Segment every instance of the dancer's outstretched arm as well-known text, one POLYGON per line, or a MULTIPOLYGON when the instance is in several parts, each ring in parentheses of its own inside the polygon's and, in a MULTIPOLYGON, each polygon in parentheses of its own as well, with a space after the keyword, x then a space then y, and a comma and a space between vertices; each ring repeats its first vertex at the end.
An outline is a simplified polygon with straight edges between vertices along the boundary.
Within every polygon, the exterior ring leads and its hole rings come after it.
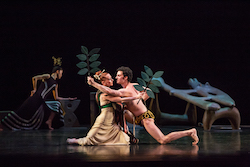
POLYGON ((128 102, 134 100, 143 98, 143 97, 145 93, 146 92, 142 92, 140 93, 136 96, 130 97, 123 97, 125 98, 113 96, 110 95, 104 96, 105 99, 113 102, 122 103, 128 102))
POLYGON ((39 75, 32 77, 33 90, 31 91, 31 95, 29 96, 33 96, 34 92, 35 93, 37 89, 37 82, 38 80, 42 80, 50 78, 50 74, 41 74, 43 75, 39 75))
POLYGON ((129 92, 124 89, 115 90, 100 84, 94 81, 94 79, 92 77, 88 76, 88 81, 87 81, 89 85, 90 85, 96 88, 97 89, 98 89, 102 92, 107 94, 110 95, 118 97, 130 97, 132 96, 130 92, 129 92))

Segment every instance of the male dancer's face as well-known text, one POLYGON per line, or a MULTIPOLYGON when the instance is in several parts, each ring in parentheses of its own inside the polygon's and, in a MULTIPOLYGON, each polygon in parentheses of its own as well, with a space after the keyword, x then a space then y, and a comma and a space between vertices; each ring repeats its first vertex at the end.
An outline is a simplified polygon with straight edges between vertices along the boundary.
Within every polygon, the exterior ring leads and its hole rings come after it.
POLYGON ((118 71, 115 78, 116 78, 116 79, 117 84, 123 84, 127 79, 127 77, 124 77, 124 76, 122 71, 118 71))

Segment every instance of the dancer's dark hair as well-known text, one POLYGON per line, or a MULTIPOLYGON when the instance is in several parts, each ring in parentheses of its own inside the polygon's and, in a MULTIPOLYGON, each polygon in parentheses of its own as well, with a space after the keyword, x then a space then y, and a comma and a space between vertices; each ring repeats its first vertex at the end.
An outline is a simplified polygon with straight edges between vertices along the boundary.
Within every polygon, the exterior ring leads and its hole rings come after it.
POLYGON ((117 71, 122 71, 124 76, 127 76, 128 78, 128 82, 131 82, 133 77, 133 71, 128 67, 120 66, 122 67, 120 67, 115 71, 119 72, 117 71))
POLYGON ((58 69, 59 71, 62 70, 64 69, 60 66, 54 66, 52 70, 52 73, 55 73, 58 69))

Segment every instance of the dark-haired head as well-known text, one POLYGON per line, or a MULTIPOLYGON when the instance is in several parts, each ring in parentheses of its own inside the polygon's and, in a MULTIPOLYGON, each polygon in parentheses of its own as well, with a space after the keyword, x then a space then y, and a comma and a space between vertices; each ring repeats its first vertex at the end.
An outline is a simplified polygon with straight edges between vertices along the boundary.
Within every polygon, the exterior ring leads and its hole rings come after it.
POLYGON ((122 67, 120 67, 115 71, 119 72, 117 71, 122 71, 125 78, 126 75, 128 78, 128 82, 131 82, 133 77, 133 71, 128 67, 120 66, 122 67))
POLYGON ((55 73, 58 69, 59 71, 62 70, 64 69, 60 66, 54 66, 51 73, 55 73))

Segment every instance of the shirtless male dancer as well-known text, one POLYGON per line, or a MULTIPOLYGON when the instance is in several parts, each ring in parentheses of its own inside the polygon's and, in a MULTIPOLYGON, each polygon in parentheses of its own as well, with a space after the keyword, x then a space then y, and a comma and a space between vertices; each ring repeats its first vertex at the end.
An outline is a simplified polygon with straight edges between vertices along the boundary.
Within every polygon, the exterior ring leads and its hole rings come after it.
MULTIPOLYGON (((147 109, 141 99, 138 104, 138 100, 132 100, 134 101, 127 102, 125 103, 128 110, 132 112, 134 114, 136 121, 135 119, 135 124, 144 126, 147 132, 155 139, 161 144, 165 144, 178 139, 186 136, 190 136, 194 141, 191 144, 195 145, 199 142, 199 138, 198 138, 196 129, 194 128, 187 130, 175 132, 172 132, 166 135, 163 134, 159 128, 155 125, 154 120, 154 116, 152 112, 147 109)), ((124 66, 117 68, 116 81, 117 79, 117 84, 120 84, 123 88, 116 90, 104 86, 95 82, 93 78, 89 76, 88 79, 88 84, 98 89, 102 92, 106 93, 113 96, 126 97, 130 97, 135 96, 140 93, 140 92, 135 89, 133 85, 137 84, 135 83, 131 83, 132 78, 133 74, 132 70, 128 67, 122 67, 124 66)), ((143 96, 143 100, 147 100, 149 98, 146 93, 143 96)))

